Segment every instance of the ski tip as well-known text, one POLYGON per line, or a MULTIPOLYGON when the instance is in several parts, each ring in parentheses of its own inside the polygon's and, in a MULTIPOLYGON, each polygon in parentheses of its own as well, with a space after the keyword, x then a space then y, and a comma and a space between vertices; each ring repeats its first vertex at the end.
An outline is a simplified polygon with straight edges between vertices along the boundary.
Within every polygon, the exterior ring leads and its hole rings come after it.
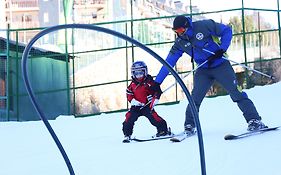
POLYGON ((175 138, 171 138, 170 141, 173 142, 180 142, 180 140, 175 138))
POLYGON ((130 140, 123 140, 122 143, 130 143, 130 140))
POLYGON ((277 127, 271 127, 265 129, 267 130, 276 130, 280 129, 280 126, 275 126, 277 127))
POLYGON ((227 134, 229 135, 225 135, 224 139, 227 140, 232 140, 236 138, 236 136, 231 134, 227 134))

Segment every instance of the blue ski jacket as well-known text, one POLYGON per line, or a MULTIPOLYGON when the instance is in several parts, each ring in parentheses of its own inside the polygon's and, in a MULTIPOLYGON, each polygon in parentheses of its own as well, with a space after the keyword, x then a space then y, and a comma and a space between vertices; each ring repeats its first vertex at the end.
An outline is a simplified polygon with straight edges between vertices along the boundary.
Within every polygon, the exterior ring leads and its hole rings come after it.
MULTIPOLYGON (((183 35, 177 37, 174 44, 171 48, 166 60, 173 68, 176 63, 183 53, 186 53, 199 65, 206 61, 212 54, 208 52, 203 50, 204 49, 209 51, 214 52, 220 49, 227 50, 231 42, 232 36, 232 30, 230 26, 225 25, 221 23, 217 23, 211 19, 192 22, 188 16, 187 18, 190 24, 190 26, 183 35)), ((163 66, 156 77, 155 81, 161 84, 168 74, 170 72, 163 66)), ((203 68, 207 69, 216 67, 222 64, 226 59, 220 58, 214 61, 211 65, 205 64, 199 68, 203 68)))

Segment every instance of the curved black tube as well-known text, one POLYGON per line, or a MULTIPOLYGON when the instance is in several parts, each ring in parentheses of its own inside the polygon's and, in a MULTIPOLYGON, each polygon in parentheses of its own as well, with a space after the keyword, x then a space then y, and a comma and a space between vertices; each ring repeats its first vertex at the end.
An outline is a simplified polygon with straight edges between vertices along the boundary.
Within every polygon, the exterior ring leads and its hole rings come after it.
POLYGON ((93 25, 85 24, 67 24, 61 25, 51 27, 44 30, 35 35, 26 47, 23 53, 22 60, 22 73, 26 88, 32 102, 32 103, 40 117, 49 131, 54 140, 58 147, 68 167, 70 174, 74 175, 74 172, 70 162, 65 151, 64 151, 63 147, 60 142, 41 109, 36 101, 34 94, 29 82, 27 72, 27 66, 26 64, 29 53, 34 43, 41 37, 51 32, 63 29, 75 28, 82 29, 86 29, 93 30, 109 34, 123 39, 134 44, 144 50, 150 54, 166 67, 176 79, 183 90, 188 100, 191 107, 192 114, 194 118, 197 130, 198 139, 199 145, 200 157, 201 167, 201 171, 202 175, 206 175, 206 169, 205 160, 204 147, 201 127, 199 121, 198 112, 194 102, 189 92, 184 83, 176 72, 168 63, 152 50, 147 47, 139 42, 125 35, 115 31, 105 28, 93 25))

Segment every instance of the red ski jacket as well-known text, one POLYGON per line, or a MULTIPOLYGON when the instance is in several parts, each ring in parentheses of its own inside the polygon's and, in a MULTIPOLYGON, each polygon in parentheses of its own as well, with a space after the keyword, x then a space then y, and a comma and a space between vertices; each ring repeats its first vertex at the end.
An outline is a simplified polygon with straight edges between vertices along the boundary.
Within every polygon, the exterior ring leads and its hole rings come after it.
MULTIPOLYGON (((147 75, 146 79, 144 81, 140 82, 139 82, 133 78, 132 82, 130 84, 127 88, 126 91, 127 99, 130 103, 133 98, 144 104, 148 103, 147 96, 149 95, 153 95, 151 96, 157 95, 151 88, 155 83, 151 75, 147 75)), ((160 95, 158 95, 158 100, 160 97, 160 95)))

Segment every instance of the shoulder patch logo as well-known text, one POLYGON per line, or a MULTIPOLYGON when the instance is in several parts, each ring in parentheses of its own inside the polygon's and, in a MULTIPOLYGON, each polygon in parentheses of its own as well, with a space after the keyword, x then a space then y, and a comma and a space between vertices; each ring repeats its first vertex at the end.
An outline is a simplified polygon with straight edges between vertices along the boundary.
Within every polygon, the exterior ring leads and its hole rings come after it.
POLYGON ((196 36, 197 41, 198 40, 202 40, 204 37, 203 33, 197 33, 196 36))

